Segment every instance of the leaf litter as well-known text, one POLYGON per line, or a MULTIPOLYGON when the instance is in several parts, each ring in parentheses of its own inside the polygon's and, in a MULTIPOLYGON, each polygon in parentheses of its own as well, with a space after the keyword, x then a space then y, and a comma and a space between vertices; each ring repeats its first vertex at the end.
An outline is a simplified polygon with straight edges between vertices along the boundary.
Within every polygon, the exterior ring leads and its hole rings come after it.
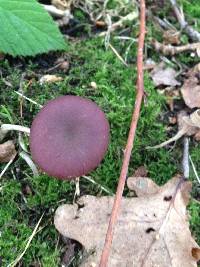
POLYGON ((151 71, 150 75, 156 87, 161 86, 170 86, 174 87, 180 85, 180 82, 176 80, 176 77, 177 73, 174 69, 170 67, 166 67, 164 62, 162 62, 155 66, 155 68, 151 71))
MULTIPOLYGON (((128 186, 130 190, 133 190, 140 196, 135 198, 127 198, 123 197, 120 216, 114 232, 114 238, 110 257, 108 267, 148 267, 152 266, 173 267, 188 267, 197 266, 197 262, 200 258, 200 249, 195 241, 192 237, 189 228, 188 216, 186 208, 189 198, 189 192, 191 188, 191 184, 180 176, 176 176, 161 187, 157 186, 153 181, 148 178, 142 177, 135 178, 131 177, 128 180, 128 186)), ((97 197, 88 195, 80 198, 77 204, 66 204, 59 207, 56 212, 54 221, 56 229, 64 236, 75 240, 83 245, 87 256, 81 264, 81 267, 98 266, 99 261, 104 242, 104 240, 114 198, 106 196, 102 197, 97 197)))
POLYGON ((188 71, 187 76, 182 87, 181 88, 181 92, 186 105, 191 108, 200 108, 200 62, 196 67, 188 71))
POLYGON ((16 156, 17 152, 16 153, 14 142, 11 140, 9 140, 1 144, 0 145, 0 163, 4 163, 8 162, 16 156))

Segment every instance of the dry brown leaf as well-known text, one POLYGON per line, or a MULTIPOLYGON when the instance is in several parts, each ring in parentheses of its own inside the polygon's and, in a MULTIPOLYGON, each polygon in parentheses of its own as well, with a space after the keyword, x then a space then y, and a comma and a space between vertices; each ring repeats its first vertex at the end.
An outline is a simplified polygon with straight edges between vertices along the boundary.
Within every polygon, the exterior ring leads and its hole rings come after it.
POLYGON ((164 43, 165 44, 173 44, 177 45, 180 44, 180 32, 176 31, 171 29, 171 30, 164 31, 163 35, 164 43))
POLYGON ((51 75, 47 74, 47 75, 42 76, 39 81, 41 85, 46 83, 50 83, 62 81, 63 79, 64 78, 55 75, 51 75))
POLYGON ((2 144, 0 144, 0 161, 1 163, 6 162, 8 162, 15 157, 15 156, 17 152, 16 153, 14 142, 11 140, 8 141, 2 144))
POLYGON ((142 166, 138 167, 135 171, 133 175, 135 177, 147 177, 148 171, 145 166, 142 166))
MULTIPOLYGON (((146 194, 136 198, 122 198, 121 212, 115 229, 113 243, 108 265, 110 267, 153 267, 157 266, 162 267, 196 267, 199 256, 200 250, 197 244, 192 237, 190 232, 186 207, 188 200, 189 192, 191 184, 178 177, 176 177, 160 188, 149 182, 149 192, 152 191, 152 186, 157 187, 157 191, 153 194, 146 194)), ((87 256, 80 266, 83 267, 98 266, 104 242, 113 203, 113 197, 105 197, 83 196, 80 200, 81 204, 80 208, 77 204, 71 205, 63 205, 58 208, 55 215, 55 226, 61 234, 72 239, 76 240, 82 244, 85 249, 87 256)))
POLYGON ((199 109, 189 115, 184 111, 179 112, 177 117, 178 121, 178 128, 180 133, 180 131, 184 132, 184 135, 191 136, 195 134, 200 131, 200 114, 198 114, 199 109))
POLYGON ((176 79, 176 74, 177 74, 175 70, 169 67, 166 68, 164 63, 162 62, 156 66, 150 74, 152 78, 155 85, 156 86, 170 86, 174 87, 178 85, 180 85, 180 81, 179 83, 176 79))
POLYGON ((57 8, 61 10, 65 11, 65 10, 70 8, 71 4, 72 1, 70 0, 51 0, 51 4, 55 6, 57 8))
POLYGON ((197 69, 197 67, 188 72, 188 77, 184 82, 183 87, 182 85, 181 91, 183 98, 187 106, 191 108, 196 108, 194 107, 200 108, 200 70, 197 69))

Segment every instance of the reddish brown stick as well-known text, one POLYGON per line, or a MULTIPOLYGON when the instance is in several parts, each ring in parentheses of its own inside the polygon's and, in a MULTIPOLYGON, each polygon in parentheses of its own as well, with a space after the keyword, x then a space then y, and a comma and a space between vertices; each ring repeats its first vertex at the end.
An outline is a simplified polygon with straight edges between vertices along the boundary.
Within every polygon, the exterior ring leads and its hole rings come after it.
POLYGON ((123 162, 120 175, 117 189, 113 206, 111 215, 107 232, 105 242, 102 253, 100 262, 99 267, 106 267, 107 265, 110 252, 111 248, 114 230, 115 224, 116 224, 120 209, 123 191, 124 189, 126 178, 128 172, 128 168, 134 141, 137 124, 139 117, 142 101, 144 95, 143 74, 143 53, 145 33, 145 0, 140 0, 140 32, 138 44, 137 63, 137 93, 135 102, 135 106, 132 117, 127 143, 125 150, 123 162))

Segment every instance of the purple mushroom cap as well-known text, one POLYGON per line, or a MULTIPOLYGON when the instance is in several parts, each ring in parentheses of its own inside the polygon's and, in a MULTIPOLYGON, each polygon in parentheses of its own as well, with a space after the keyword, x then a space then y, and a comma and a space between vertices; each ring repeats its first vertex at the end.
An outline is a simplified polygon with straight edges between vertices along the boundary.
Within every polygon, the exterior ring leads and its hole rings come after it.
POLYGON ((36 116, 32 124, 30 134, 30 149, 34 162, 45 172, 51 176, 61 179, 71 179, 86 174, 97 167, 103 158, 107 149, 109 141, 109 124, 102 110, 92 101, 78 96, 71 96, 69 95, 60 97, 47 103, 36 116))

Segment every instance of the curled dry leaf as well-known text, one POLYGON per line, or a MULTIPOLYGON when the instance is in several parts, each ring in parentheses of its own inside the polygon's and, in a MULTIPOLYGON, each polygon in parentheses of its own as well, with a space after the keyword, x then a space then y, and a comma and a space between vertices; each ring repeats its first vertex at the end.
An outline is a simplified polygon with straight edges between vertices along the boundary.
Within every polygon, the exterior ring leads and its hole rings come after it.
POLYGON ((180 85, 180 81, 179 83, 176 79, 176 74, 177 74, 175 70, 169 67, 166 68, 164 62, 162 62, 156 66, 150 74, 152 78, 155 85, 156 86, 170 86, 174 87, 178 85, 180 85))
POLYGON ((165 44, 173 44, 177 45, 180 44, 180 34, 181 36, 180 32, 176 31, 172 29, 164 31, 163 35, 164 43, 165 44))
POLYGON ((142 166, 138 167, 135 171, 133 175, 135 177, 147 177, 148 172, 145 166, 142 166))
POLYGON ((58 82, 63 80, 63 78, 55 75, 51 75, 47 74, 47 75, 42 76, 39 81, 39 82, 41 85, 47 83, 51 83, 58 82))
POLYGON ((181 91, 183 98, 187 106, 191 108, 196 108, 194 107, 200 108, 200 71, 197 67, 188 72, 188 77, 184 82, 183 87, 182 85, 181 91))
MULTIPOLYGON (((189 228, 186 206, 189 198, 190 183, 178 177, 176 177, 160 188, 152 182, 141 197, 135 198, 122 198, 121 213, 115 229, 111 252, 108 264, 109 267, 151 267, 155 266, 170 267, 196 267, 200 256, 200 250, 197 244, 192 237, 189 228), (156 189, 153 194, 152 187, 156 189)), ((94 266, 98 266, 113 203, 114 197, 104 197, 84 196, 80 198, 81 208, 76 204, 72 205, 63 205, 58 208, 55 215, 55 226, 62 235, 76 240, 84 246, 87 256, 80 266, 83 267, 94 266)))
POLYGON ((64 11, 67 9, 70 9, 71 3, 73 1, 69 0, 51 0, 51 4, 55 6, 57 8, 64 11))
POLYGON ((7 162, 8 162, 15 157, 17 152, 16 153, 14 142, 11 140, 8 141, 2 144, 0 144, 0 163, 7 162))
MULTIPOLYGON (((178 115, 178 126, 179 130, 178 130, 177 134, 168 140, 158 145, 152 147, 150 146, 147 147, 147 149, 154 149, 163 147, 171 143, 172 142, 176 141, 185 135, 190 136, 194 135, 198 137, 200 133, 200 109, 196 110, 196 111, 189 115, 184 111, 181 111, 178 115)), ((196 141, 198 139, 197 137, 196 141)))

